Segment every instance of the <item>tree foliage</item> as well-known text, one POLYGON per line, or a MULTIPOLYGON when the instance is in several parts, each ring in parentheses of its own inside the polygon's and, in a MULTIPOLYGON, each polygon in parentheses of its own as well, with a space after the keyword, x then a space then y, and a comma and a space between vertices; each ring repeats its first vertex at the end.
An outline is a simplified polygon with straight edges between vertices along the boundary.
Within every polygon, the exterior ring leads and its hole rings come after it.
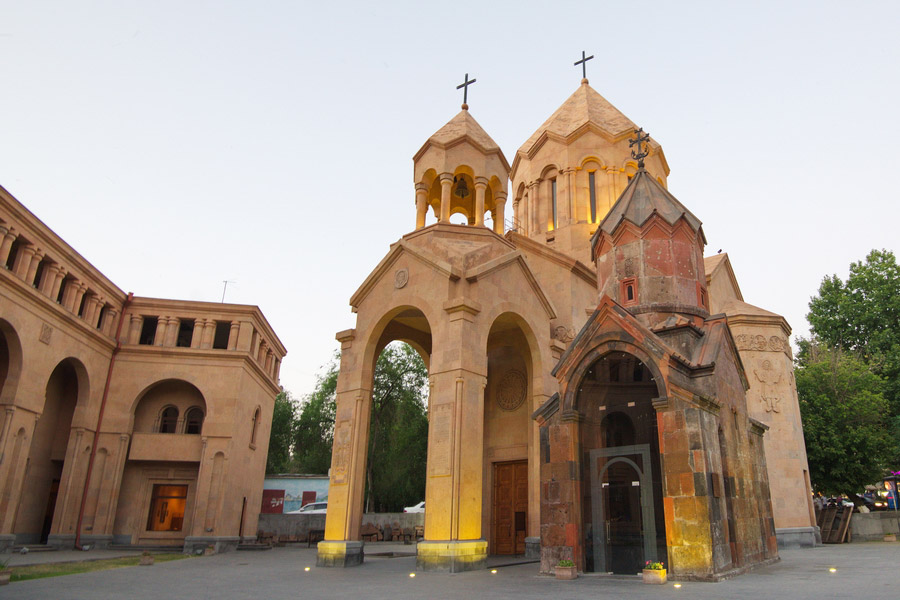
POLYGON ((889 459, 891 443, 886 427, 889 416, 889 406, 882 392, 884 382, 861 359, 845 351, 807 343, 804 349, 805 355, 796 368, 796 381, 807 449, 810 478, 814 489, 828 495, 852 493, 880 479, 889 459))
POLYGON ((283 391, 276 396, 274 407, 266 467, 266 474, 286 472, 290 468, 293 431, 294 421, 296 417, 296 404, 289 392, 283 391))
MULTIPOLYGON (((387 345, 376 362, 373 385, 366 478, 366 509, 379 512, 400 511, 405 506, 424 500, 428 423, 425 403, 427 396, 427 370, 420 356, 408 344, 397 342, 387 345)), ((288 471, 311 474, 325 474, 330 469, 336 409, 336 394, 340 357, 336 355, 318 379, 315 389, 294 408, 288 444, 275 443, 275 426, 273 422, 273 441, 270 445, 269 464, 278 465, 278 472, 288 471), (286 463, 282 462, 285 451, 290 458, 286 463)))

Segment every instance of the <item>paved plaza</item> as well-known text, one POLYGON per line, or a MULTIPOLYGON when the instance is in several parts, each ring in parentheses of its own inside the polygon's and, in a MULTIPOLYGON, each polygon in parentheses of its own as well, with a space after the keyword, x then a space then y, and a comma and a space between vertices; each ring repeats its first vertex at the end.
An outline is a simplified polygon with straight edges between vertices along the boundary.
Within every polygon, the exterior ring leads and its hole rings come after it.
MULTIPOLYGON (((643 585, 638 578, 583 576, 574 581, 560 581, 537 574, 537 564, 523 564, 461 574, 415 573, 415 557, 368 557, 363 566, 347 569, 316 569, 314 548, 279 548, 268 551, 230 553, 157 564, 149 567, 132 567, 14 583, 0 589, 0 597, 21 600, 113 599, 156 600, 163 598, 217 599, 376 599, 464 598, 470 600, 493 599, 580 599, 615 598, 770 599, 890 598, 896 596, 896 567, 900 561, 900 543, 875 542, 824 546, 814 549, 781 551, 781 562, 721 583, 684 582, 678 589, 671 582, 663 586, 643 585)), ((27 562, 101 557, 99 552, 14 556, 13 565, 27 562)), ((370 552, 411 551, 410 545, 376 548, 367 547, 370 552)))

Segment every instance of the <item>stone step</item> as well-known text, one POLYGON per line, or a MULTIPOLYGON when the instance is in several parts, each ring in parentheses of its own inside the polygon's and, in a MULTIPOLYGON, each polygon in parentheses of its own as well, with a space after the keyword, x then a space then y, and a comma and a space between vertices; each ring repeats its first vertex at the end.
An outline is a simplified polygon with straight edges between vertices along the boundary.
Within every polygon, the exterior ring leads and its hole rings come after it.
POLYGON ((238 545, 236 549, 239 551, 250 551, 269 550, 273 547, 269 544, 257 543, 244 543, 238 545))
POLYGON ((58 548, 44 544, 29 544, 27 545, 15 545, 11 547, 11 552, 16 553, 22 552, 24 548, 27 552, 25 553, 38 552, 43 552, 54 551, 58 550, 58 548))

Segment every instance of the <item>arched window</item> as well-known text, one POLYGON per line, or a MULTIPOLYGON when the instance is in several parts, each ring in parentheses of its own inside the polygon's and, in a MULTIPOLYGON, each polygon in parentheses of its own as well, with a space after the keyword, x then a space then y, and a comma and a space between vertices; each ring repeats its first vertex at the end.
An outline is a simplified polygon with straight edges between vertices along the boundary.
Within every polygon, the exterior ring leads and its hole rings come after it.
POLYGON ((259 407, 257 407, 254 413, 252 425, 251 441, 250 442, 251 446, 255 448, 257 438, 257 434, 261 416, 261 411, 259 407))
POLYGON ((204 417, 203 410, 199 407, 192 407, 186 412, 185 417, 184 434, 200 434, 204 417))
POLYGON ((176 431, 177 424, 179 413, 177 408, 173 406, 167 406, 161 413, 159 429, 159 433, 175 433, 176 431))

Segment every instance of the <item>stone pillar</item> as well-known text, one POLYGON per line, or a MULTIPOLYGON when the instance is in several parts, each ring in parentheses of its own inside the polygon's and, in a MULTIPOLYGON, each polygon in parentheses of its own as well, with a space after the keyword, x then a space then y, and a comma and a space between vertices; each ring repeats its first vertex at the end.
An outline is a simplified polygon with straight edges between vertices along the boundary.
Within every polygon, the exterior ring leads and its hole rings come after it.
POLYGON ((495 209, 493 219, 494 232, 500 235, 504 235, 505 225, 505 205, 507 200, 507 196, 506 192, 498 191, 495 196, 495 209))
POLYGON ((41 277, 36 286, 38 290, 45 296, 50 297, 51 292, 53 285, 56 280, 56 276, 59 268, 57 264, 48 262, 45 266, 42 272, 41 277))
POLYGON ((25 282, 29 285, 35 287, 34 280, 35 279, 38 267, 44 256, 44 252, 37 248, 31 258, 25 277, 25 282))
POLYGON ((201 346, 205 322, 205 319, 195 319, 191 342, 190 347, 196 349, 200 348, 201 346))
POLYGON ((232 321, 231 323, 227 347, 228 350, 235 350, 237 347, 240 329, 240 321, 232 321))
POLYGON ((427 204, 427 196, 428 186, 423 183, 418 183, 415 185, 416 195, 416 230, 423 228, 425 225, 428 205, 427 204))
POLYGON ((204 319, 204 325, 203 332, 200 344, 200 348, 204 349, 208 349, 212 348, 215 335, 216 325, 216 321, 212 319, 204 319))
POLYGON ((112 307, 108 307, 107 311, 104 313, 103 320, 100 324, 100 329, 103 334, 112 337, 115 333, 115 328, 116 318, 118 315, 118 311, 112 307))
POLYGON ((180 319, 176 317, 166 317, 166 331, 163 345, 167 347, 172 347, 176 346, 180 322, 180 319))
POLYGON ((167 326, 169 318, 168 316, 158 316, 157 325, 153 345, 156 346, 164 346, 167 335, 167 326))
POLYGON ((488 179, 484 177, 475 177, 474 181, 475 191, 475 201, 474 224, 476 226, 484 226, 485 199, 485 193, 488 183, 488 179))
POLYGON ((257 361, 260 366, 264 366, 266 354, 268 350, 268 346, 266 342, 261 339, 259 345, 258 352, 256 357, 257 361))
POLYGON ((575 195, 575 168, 567 168, 560 172, 566 175, 566 197, 567 201, 566 205, 568 210, 567 221, 568 224, 575 224, 577 221, 576 208, 575 204, 576 200, 575 195))
POLYGON ((281 360, 276 358, 275 360, 273 377, 277 384, 278 380, 279 382, 280 372, 281 360))
POLYGON ((87 286, 81 281, 76 279, 73 283, 75 284, 70 299, 72 305, 66 307, 74 314, 77 315, 83 298, 87 290, 87 286))
POLYGON ((606 199, 607 205, 602 212, 599 206, 597 218, 599 223, 605 217, 618 198, 619 194, 617 191, 618 185, 617 178, 618 170, 614 167, 607 167, 606 172, 606 199))
POLYGON ((49 296, 50 299, 55 302, 59 296, 60 290, 67 273, 65 268, 60 265, 56 265, 54 276, 54 279, 50 287, 49 296))
POLYGON ((127 343, 132 344, 138 344, 140 340, 140 336, 143 323, 143 316, 135 313, 130 313, 130 323, 127 338, 127 343))
POLYGON ((529 198, 529 225, 528 227, 530 235, 535 235, 543 231, 539 224, 539 219, 538 215, 539 211, 539 193, 541 180, 535 180, 528 185, 530 191, 529 198))
POLYGON ((449 173, 442 173, 440 176, 441 189, 440 222, 445 223, 449 222, 450 216, 450 209, 453 175, 449 173))
POLYGON ((37 249, 33 244, 28 244, 20 247, 17 253, 13 267, 14 274, 23 280, 27 280, 27 273, 30 268, 32 258, 33 258, 37 249))
POLYGON ((0 268, 5 267, 8 260, 10 251, 13 243, 17 236, 17 233, 14 228, 3 225, 0 225, 0 268))
POLYGON ((269 348, 267 348, 264 365, 265 372, 271 376, 273 372, 274 352, 269 348))
POLYGON ((87 299, 82 317, 91 327, 96 327, 97 323, 97 314, 102 305, 102 303, 96 294, 90 294, 87 299))

